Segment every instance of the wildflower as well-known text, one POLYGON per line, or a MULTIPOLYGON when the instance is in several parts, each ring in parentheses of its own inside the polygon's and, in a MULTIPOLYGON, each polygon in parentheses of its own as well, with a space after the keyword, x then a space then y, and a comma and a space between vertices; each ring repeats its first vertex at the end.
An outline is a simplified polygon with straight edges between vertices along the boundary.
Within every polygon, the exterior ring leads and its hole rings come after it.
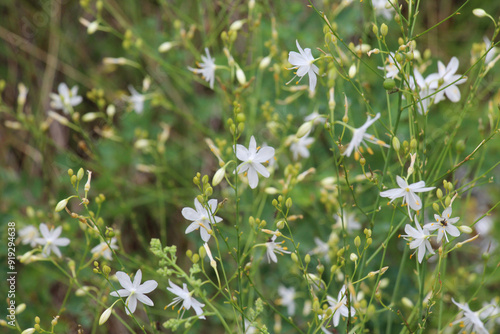
POLYGON ((407 181, 397 175, 396 180, 400 188, 391 189, 380 193, 380 196, 390 198, 391 202, 398 198, 403 197, 403 206, 406 202, 408 205, 408 213, 410 216, 410 208, 414 210, 420 210, 422 207, 422 202, 420 198, 416 193, 429 191, 434 189, 436 187, 425 187, 425 182, 421 181, 408 185, 407 181))
POLYGON ((435 97, 434 102, 437 103, 444 100, 444 94, 451 102, 457 102, 461 99, 461 95, 457 85, 464 83, 467 79, 465 78, 460 79, 463 75, 455 74, 457 70, 459 65, 459 61, 456 57, 452 57, 449 63, 446 67, 441 61, 438 61, 438 73, 431 74, 427 77, 426 81, 430 82, 429 88, 437 90, 441 87, 446 87, 436 93, 435 97))
MULTIPOLYGON (((273 262, 276 263, 278 262, 277 255, 276 257, 275 253, 280 254, 290 254, 290 251, 285 250, 287 249, 286 247, 282 247, 281 244, 285 242, 283 241, 277 244, 275 241, 277 237, 275 233, 266 243, 266 251, 268 262, 269 263, 273 262)), ((278 230, 275 231, 278 232, 278 230)))
POLYGON ((262 164, 262 163, 272 159, 274 157, 275 149, 269 146, 258 149, 253 135, 250 140, 249 147, 248 149, 243 146, 238 144, 233 148, 239 160, 243 161, 237 168, 237 172, 239 173, 247 172, 249 184, 252 189, 256 188, 258 184, 258 173, 267 178, 271 175, 269 172, 262 164))
POLYGON ((298 139, 294 137, 294 140, 290 147, 290 149, 292 152, 293 156, 293 160, 297 160, 299 156, 303 158, 308 158, 310 155, 308 148, 314 141, 314 138, 308 137, 309 133, 306 134, 306 135, 298 139))
POLYGON ((458 303, 452 298, 453 303, 463 312, 462 317, 449 325, 454 325, 459 323, 464 333, 468 332, 470 333, 483 334, 487 334, 489 333, 486 329, 483 323, 480 319, 479 314, 481 312, 475 312, 471 311, 467 303, 463 304, 458 303))
POLYGON ((303 50, 296 39, 296 44, 298 49, 300 53, 290 51, 288 60, 291 65, 293 65, 292 69, 297 69, 296 73, 292 80, 298 75, 301 79, 307 74, 309 75, 309 90, 314 93, 317 80, 316 75, 319 74, 319 68, 313 64, 316 59, 312 57, 311 48, 306 48, 303 50))
POLYGON ((158 284, 155 280, 149 280, 141 284, 142 276, 142 272, 140 268, 136 273, 134 279, 133 283, 128 275, 124 272, 120 271, 116 272, 116 276, 120 284, 124 288, 117 291, 110 292, 110 295, 114 297, 128 297, 125 302, 127 307, 126 310, 127 315, 136 311, 137 301, 149 306, 154 306, 153 302, 150 298, 144 295, 151 292, 157 288, 158 284))
POLYGON ((295 313, 295 304, 294 300, 296 296, 296 292, 294 288, 293 287, 289 288, 287 288, 284 286, 280 285, 278 288, 278 293, 280 297, 279 302, 280 305, 284 305, 287 306, 287 311, 289 316, 293 316, 295 313))
POLYGON ((494 47, 492 49, 492 43, 485 35, 483 38, 487 52, 485 58, 485 64, 489 64, 494 58, 496 53, 498 52, 498 48, 494 47))
POLYGON ((58 85, 58 94, 50 93, 51 100, 51 107, 55 109, 61 109, 65 114, 69 114, 73 107, 79 105, 83 101, 82 97, 77 95, 78 93, 78 86, 73 86, 70 91, 68 87, 65 82, 58 85))
POLYGON ((215 71, 217 67, 215 63, 215 58, 211 58, 208 48, 205 48, 206 56, 201 55, 202 62, 197 65, 201 68, 200 69, 196 69, 194 68, 188 67, 189 70, 196 74, 201 74, 203 79, 207 82, 211 83, 210 84, 210 88, 213 89, 214 85, 215 75, 215 71))
POLYGON ((173 307, 182 302, 182 309, 188 310, 192 307, 198 316, 199 319, 207 319, 202 315, 203 311, 202 309, 205 305, 196 300, 192 295, 194 291, 190 292, 187 288, 187 284, 183 283, 183 287, 182 289, 178 286, 169 280, 170 287, 166 289, 176 295, 172 303, 166 306, 168 307, 173 305, 173 307))
POLYGON ((31 225, 29 225, 19 230, 19 239, 21 240, 22 244, 30 244, 31 247, 36 247, 37 244, 36 240, 39 236, 39 234, 38 230, 35 226, 31 225))
POLYGON ((491 321, 497 324, 500 324, 500 308, 497 303, 498 303, 497 296, 497 298, 493 298, 490 303, 484 302, 483 305, 483 312, 481 312, 480 317, 483 320, 488 318, 494 321, 491 321))
POLYGON ((372 0, 372 4, 373 8, 377 15, 379 15, 383 16, 387 20, 391 19, 394 9, 390 2, 387 0, 372 0))
MULTIPOLYGON (((359 152, 359 148, 361 144, 367 146, 364 140, 366 140, 372 143, 387 147, 390 147, 382 141, 376 138, 372 135, 366 133, 366 130, 380 117, 380 113, 377 113, 375 117, 372 120, 370 115, 364 125, 359 128, 353 129, 352 127, 348 127, 353 131, 353 135, 351 141, 342 155, 349 157, 354 150, 358 156, 359 152)), ((371 151, 368 147, 369 153, 371 151)))
POLYGON ((424 79, 421 73, 420 73, 416 67, 414 70, 414 76, 410 77, 409 84, 410 82, 410 89, 416 91, 417 87, 419 88, 419 96, 420 100, 417 101, 417 109, 420 114, 426 114, 433 99, 433 98, 428 97, 434 94, 435 90, 430 88, 430 83, 428 79, 424 79))
POLYGON ((429 230, 425 227, 422 229, 417 219, 417 217, 415 214, 415 224, 417 228, 415 230, 411 225, 407 224, 405 227, 405 231, 408 235, 403 235, 404 239, 411 242, 409 243, 410 249, 418 248, 416 252, 418 251, 418 260, 420 264, 425 256, 426 248, 431 254, 435 254, 430 243, 429 238, 431 236, 429 230))
POLYGON ((349 233, 360 230, 362 226, 361 225, 357 219, 355 214, 351 212, 350 213, 346 213, 344 209, 344 216, 343 223, 339 211, 339 214, 334 214, 334 218, 336 219, 336 224, 333 226, 340 229, 344 226, 345 230, 349 233))
POLYGON ((58 238, 62 231, 62 226, 55 228, 51 228, 50 231, 45 223, 41 223, 39 229, 40 227, 40 232, 42 236, 41 238, 35 238, 36 243, 44 246, 42 253, 45 257, 49 256, 52 250, 60 258, 62 255, 58 247, 59 246, 66 246, 70 243, 70 239, 66 238, 58 238))
POLYGON ((101 256, 106 259, 108 260, 112 260, 112 253, 111 249, 118 249, 118 247, 116 244, 117 240, 113 237, 110 241, 109 244, 103 241, 98 245, 93 248, 92 248, 91 252, 95 258, 101 256))
POLYGON ((327 296, 327 300, 333 312, 332 311, 333 326, 336 327, 339 325, 340 320, 340 316, 347 317, 354 316, 356 312, 353 306, 352 308, 353 302, 353 297, 351 293, 350 295, 349 302, 347 302, 347 288, 344 284, 339 292, 337 300, 331 296, 327 296))
POLYGON ((125 97, 126 100, 133 105, 133 109, 137 114, 141 114, 143 112, 144 106, 145 96, 137 91, 135 89, 133 86, 129 85, 128 88, 131 93, 131 96, 129 96, 125 97))
POLYGON ((460 217, 450 218, 452 211, 451 205, 443 211, 441 216, 435 214, 434 217, 438 223, 429 223, 423 226, 430 231, 438 230, 437 241, 439 243, 444 235, 448 243, 449 241, 447 235, 448 232, 452 237, 457 237, 461 234, 459 230, 456 226, 451 225, 459 221, 460 217))
POLYGON ((217 208, 217 200, 213 199, 209 200, 207 204, 210 211, 209 211, 195 198, 194 203, 196 210, 189 207, 183 208, 181 212, 184 218, 193 222, 186 228, 185 235, 201 227, 200 232, 201 237, 204 242, 208 242, 211 236, 212 235, 208 232, 212 230, 210 225, 222 221, 222 217, 214 216, 214 214, 217 208))
POLYGON ((313 121, 314 125, 316 125, 327 122, 326 121, 326 117, 324 115, 320 115, 316 110, 304 118, 304 122, 313 121))
POLYGON ((390 78, 392 79, 396 77, 399 72, 399 69, 397 65, 396 67, 395 60, 395 54, 392 52, 390 52, 390 56, 388 57, 387 58, 388 65, 386 65, 383 67, 378 67, 378 69, 385 70, 386 72, 385 78, 390 78))

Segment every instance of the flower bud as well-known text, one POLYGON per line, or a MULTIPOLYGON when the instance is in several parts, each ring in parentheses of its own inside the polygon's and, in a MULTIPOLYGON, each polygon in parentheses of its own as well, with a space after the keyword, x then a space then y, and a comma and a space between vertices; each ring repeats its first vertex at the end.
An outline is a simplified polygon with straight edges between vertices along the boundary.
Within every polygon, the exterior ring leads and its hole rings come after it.
POLYGON ((380 32, 383 37, 385 37, 388 33, 388 26, 384 23, 383 22, 380 28, 380 32))
POLYGON ((15 313, 18 314, 22 313, 26 308, 26 304, 24 303, 21 304, 16 307, 15 313))
POLYGON ((292 206, 292 199, 290 197, 286 200, 285 204, 288 209, 292 206))
POLYGON ((212 186, 216 186, 224 179, 225 175, 225 168, 220 168, 214 175, 212 182, 212 186))
POLYGON ((77 173, 77 177, 78 181, 81 181, 84 175, 84 169, 82 168, 80 168, 77 173))
POLYGON ((259 69, 262 70, 266 69, 270 64, 272 59, 271 56, 266 56, 260 61, 259 65, 259 69))
POLYGON ((348 74, 351 79, 354 78, 357 72, 357 70, 355 64, 352 64, 349 69, 348 74))
POLYGON ((307 253, 304 259, 304 263, 305 261, 306 265, 310 263, 311 259, 310 255, 308 254, 307 253))
POLYGON ((246 77, 244 71, 240 68, 238 67, 236 71, 236 77, 238 81, 241 85, 245 85, 246 83, 246 77))
POLYGON ((435 211, 439 213, 440 211, 439 205, 437 203, 433 203, 433 204, 432 206, 435 211))
POLYGON ((232 23, 230 27, 229 26, 229 30, 236 31, 240 30, 245 22, 246 20, 244 19, 242 20, 238 20, 232 23))
POLYGON ((20 334, 31 334, 35 333, 35 328, 29 328, 25 330, 20 334))
POLYGON ((436 195, 438 199, 442 199, 443 195, 442 191, 439 187, 436 191, 436 195))
POLYGON ((294 263, 298 263, 298 257, 296 253, 292 252, 291 254, 291 258, 294 263))
POLYGON ((111 307, 107 308, 101 315, 99 319, 99 324, 100 326, 107 322, 112 313, 113 307, 112 305, 111 307))
POLYGON ((301 125, 298 130, 296 135, 297 139, 299 139, 307 135, 311 130, 313 125, 313 121, 309 121, 301 125))
POLYGON ((191 259, 193 263, 195 263, 199 262, 200 258, 200 257, 196 252, 194 255, 193 253, 192 259, 191 259))
POLYGON ((398 152, 400 149, 401 145, 399 140, 395 135, 392 140, 392 143, 394 150, 398 152))
POLYGON ((473 231, 471 227, 464 225, 462 225, 457 228, 462 232, 467 234, 471 234, 473 231))
POLYGON ((110 271, 111 273, 111 268, 109 266, 105 265, 102 267, 102 271, 106 278, 107 276, 108 278, 110 271))
POLYGON ((473 9, 473 11, 472 11, 474 15, 480 18, 485 17, 487 14, 484 10, 480 8, 475 8, 477 9, 473 9))
POLYGON ((413 302, 408 298, 407 297, 403 297, 401 301, 404 306, 410 309, 412 309, 414 306, 413 302))
POLYGON ((319 263, 316 268, 319 275, 319 277, 321 277, 324 271, 324 266, 320 263, 319 263))
POLYGON ((389 79, 385 79, 383 83, 383 88, 386 90, 393 90, 395 88, 396 84, 394 79, 388 78, 389 79))
POLYGON ((285 221, 282 219, 278 221, 277 224, 277 228, 281 230, 282 229, 285 227, 285 221))
POLYGON ((354 238, 354 245, 357 247, 355 248, 359 248, 359 247, 361 243, 360 237, 359 236, 356 236, 355 240, 354 238))
POLYGON ((56 205, 55 212, 59 212, 61 211, 67 206, 68 202, 68 198, 62 200, 56 205))
POLYGON ((350 256, 350 260, 354 262, 356 262, 358 260, 358 256, 354 253, 351 253, 350 256))
POLYGON ((177 43, 178 42, 174 42, 168 41, 163 43, 159 46, 158 50, 160 53, 164 53, 167 52, 173 48, 177 43))

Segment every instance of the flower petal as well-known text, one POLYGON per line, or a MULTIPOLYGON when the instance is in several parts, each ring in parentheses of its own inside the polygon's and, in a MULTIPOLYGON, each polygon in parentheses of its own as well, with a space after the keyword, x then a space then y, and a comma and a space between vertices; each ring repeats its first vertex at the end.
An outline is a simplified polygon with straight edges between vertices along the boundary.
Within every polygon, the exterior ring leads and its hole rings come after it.
POLYGON ((133 289, 133 286, 130 278, 125 272, 119 271, 115 274, 120 284, 124 289, 129 290, 129 291, 133 289))
POLYGON ((150 293, 151 292, 157 288, 158 284, 155 280, 149 280, 147 281, 146 281, 142 284, 140 286, 138 290, 137 291, 144 294, 146 293, 150 293))
POLYGON ((250 188, 254 189, 257 187, 258 183, 258 175, 256 169, 252 167, 253 168, 249 168, 248 171, 248 179, 250 188))

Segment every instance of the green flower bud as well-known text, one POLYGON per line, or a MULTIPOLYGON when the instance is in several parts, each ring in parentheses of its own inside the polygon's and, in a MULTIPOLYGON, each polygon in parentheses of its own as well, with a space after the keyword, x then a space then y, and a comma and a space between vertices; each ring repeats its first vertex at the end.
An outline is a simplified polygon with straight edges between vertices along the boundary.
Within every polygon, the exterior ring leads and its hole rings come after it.
POLYGON ((306 265, 310 263, 311 259, 310 255, 308 254, 307 253, 304 259, 304 263, 305 261, 306 265))
POLYGON ((78 181, 82 180, 82 179, 84 175, 84 170, 85 169, 81 168, 78 170, 77 177, 78 181))
POLYGON ((438 199, 442 199, 443 195, 442 191, 439 187, 436 191, 436 195, 438 199))
POLYGON ((361 243, 360 237, 359 236, 355 236, 357 237, 354 239, 354 245, 357 247, 355 248, 359 248, 361 243))
POLYGON ((72 168, 68 169, 68 174, 70 177, 73 176, 74 173, 72 169, 70 169, 72 168))
POLYGON ((434 210, 439 213, 440 211, 439 205, 437 203, 433 203, 433 205, 432 205, 434 210))
POLYGON ((457 228, 462 232, 467 234, 471 234, 473 231, 474 230, 470 227, 465 225, 462 225, 457 228))
POLYGON ((383 88, 386 90, 393 90, 395 88, 396 84, 394 79, 388 78, 389 79, 385 79, 383 83, 383 88))
POLYGON ((99 324, 100 326, 107 322, 112 313, 113 307, 112 305, 111 307, 107 308, 101 315, 99 319, 99 324))
POLYGON ((102 271, 106 278, 107 276, 108 278, 110 271, 111 273, 111 268, 109 266, 105 265, 102 267, 102 271))
POLYGON ((385 37, 388 33, 388 26, 384 23, 383 22, 380 28, 380 32, 383 37, 385 37))
POLYGON ((298 262, 298 257, 296 253, 292 252, 291 254, 291 258, 294 263, 298 263, 299 261, 298 262))
POLYGON ((67 206, 68 202, 68 198, 62 200, 56 205, 55 212, 59 212, 61 211, 67 206))
POLYGON ((193 263, 195 263, 199 262, 200 258, 200 256, 199 255, 195 253, 195 255, 194 253, 191 259, 193 263))
POLYGON ((399 139, 395 136, 394 136, 392 140, 392 144, 395 151, 399 151, 401 146, 399 139))
POLYGON ((289 209, 292 205, 292 199, 290 197, 286 200, 286 204, 285 202, 287 208, 289 209))
POLYGON ((321 277, 324 271, 324 267, 321 263, 316 267, 319 277, 321 277))
POLYGON ((456 144, 456 147, 457 153, 462 153, 465 149, 465 141, 463 140, 458 140, 456 144))

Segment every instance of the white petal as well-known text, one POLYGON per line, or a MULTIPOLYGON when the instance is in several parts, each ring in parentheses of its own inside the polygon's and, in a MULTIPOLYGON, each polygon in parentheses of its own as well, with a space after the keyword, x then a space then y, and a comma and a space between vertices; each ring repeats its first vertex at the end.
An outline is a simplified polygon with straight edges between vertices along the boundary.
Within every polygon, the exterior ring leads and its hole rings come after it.
POLYGON ((133 285, 136 290, 140 287, 141 282, 142 278, 142 273, 141 269, 138 269, 134 278, 133 285))
POLYGON ((461 96, 460 91, 456 85, 452 85, 445 89, 445 93, 448 98, 450 101, 455 103, 459 101, 460 101, 461 96))
POLYGON ((187 207, 184 207, 181 212, 184 218, 191 221, 195 221, 201 218, 198 212, 191 208, 187 207))
POLYGON ((152 300, 148 297, 145 295, 140 293, 136 293, 136 298, 142 303, 149 306, 154 306, 154 304, 152 300))
POLYGON ((186 234, 190 233, 200 228, 200 223, 197 221, 195 221, 192 223, 186 228, 185 233, 186 234))
POLYGON ((458 237, 460 234, 460 232, 458 228, 453 225, 449 224, 448 224, 446 228, 446 230, 450 235, 454 237, 458 237))
POLYGON ((253 170, 254 168, 258 173, 267 178, 270 176, 270 172, 262 165, 259 163, 252 163, 253 170))
POLYGON ((399 187, 404 189, 405 188, 409 187, 408 186, 407 182, 402 178, 398 175, 397 177, 396 175, 396 180, 399 187))
POLYGON ((200 227, 200 235, 202 239, 204 242, 208 242, 211 236, 208 232, 206 228, 204 227, 200 227))
POLYGON ((39 227, 41 233, 44 239, 48 239, 50 237, 50 233, 48 228, 46 224, 45 223, 41 223, 39 227))
MULTIPOLYGON (((50 248, 58 257, 62 257, 62 254, 59 249, 56 245, 52 244, 51 246, 50 244, 50 248)), ((50 252, 49 253, 50 255, 50 252)))
POLYGON ((255 153, 257 150, 256 140, 255 139, 253 135, 252 135, 249 143, 249 147, 248 152, 249 150, 250 154, 255 154, 255 153))
POLYGON ((111 292, 110 295, 114 297, 128 297, 130 295, 130 291, 129 291, 125 289, 119 289, 119 290, 111 292))
POLYGON ((236 155, 239 160, 243 161, 247 161, 250 157, 250 153, 247 148, 242 145, 238 144, 236 146, 236 155))
POLYGON ((137 300, 136 295, 133 295, 129 296, 126 302, 128 307, 128 309, 126 309, 127 314, 134 313, 136 309, 137 305, 137 300), (128 310, 129 308, 130 312, 128 310))
POLYGON ((414 193, 410 191, 409 193, 408 191, 406 198, 407 202, 411 209, 416 210, 420 210, 422 207, 422 203, 420 197, 414 193))
POLYGON ((311 68, 308 73, 309 75, 309 88, 311 92, 314 92, 316 87, 317 79, 316 75, 311 68))
POLYGON ((151 292, 157 288, 158 284, 155 280, 149 280, 147 281, 146 281, 142 284, 140 286, 138 290, 137 291, 144 294, 146 293, 150 293, 151 292))
POLYGON ((257 172, 253 166, 250 168, 248 170, 248 179, 250 188, 254 189, 257 187, 258 183, 258 176, 257 172))
POLYGON ((60 238, 53 241, 53 243, 54 245, 59 246, 65 246, 69 245, 70 241, 70 239, 66 238, 60 238))
POLYGON ((119 271, 115 274, 121 286, 125 289, 129 290, 129 291, 133 289, 133 286, 129 276, 124 272, 120 271, 119 271))
POLYGON ((255 156, 253 160, 254 162, 258 162, 260 163, 265 162, 273 158, 275 153, 275 149, 269 146, 268 146, 261 148, 255 156))

